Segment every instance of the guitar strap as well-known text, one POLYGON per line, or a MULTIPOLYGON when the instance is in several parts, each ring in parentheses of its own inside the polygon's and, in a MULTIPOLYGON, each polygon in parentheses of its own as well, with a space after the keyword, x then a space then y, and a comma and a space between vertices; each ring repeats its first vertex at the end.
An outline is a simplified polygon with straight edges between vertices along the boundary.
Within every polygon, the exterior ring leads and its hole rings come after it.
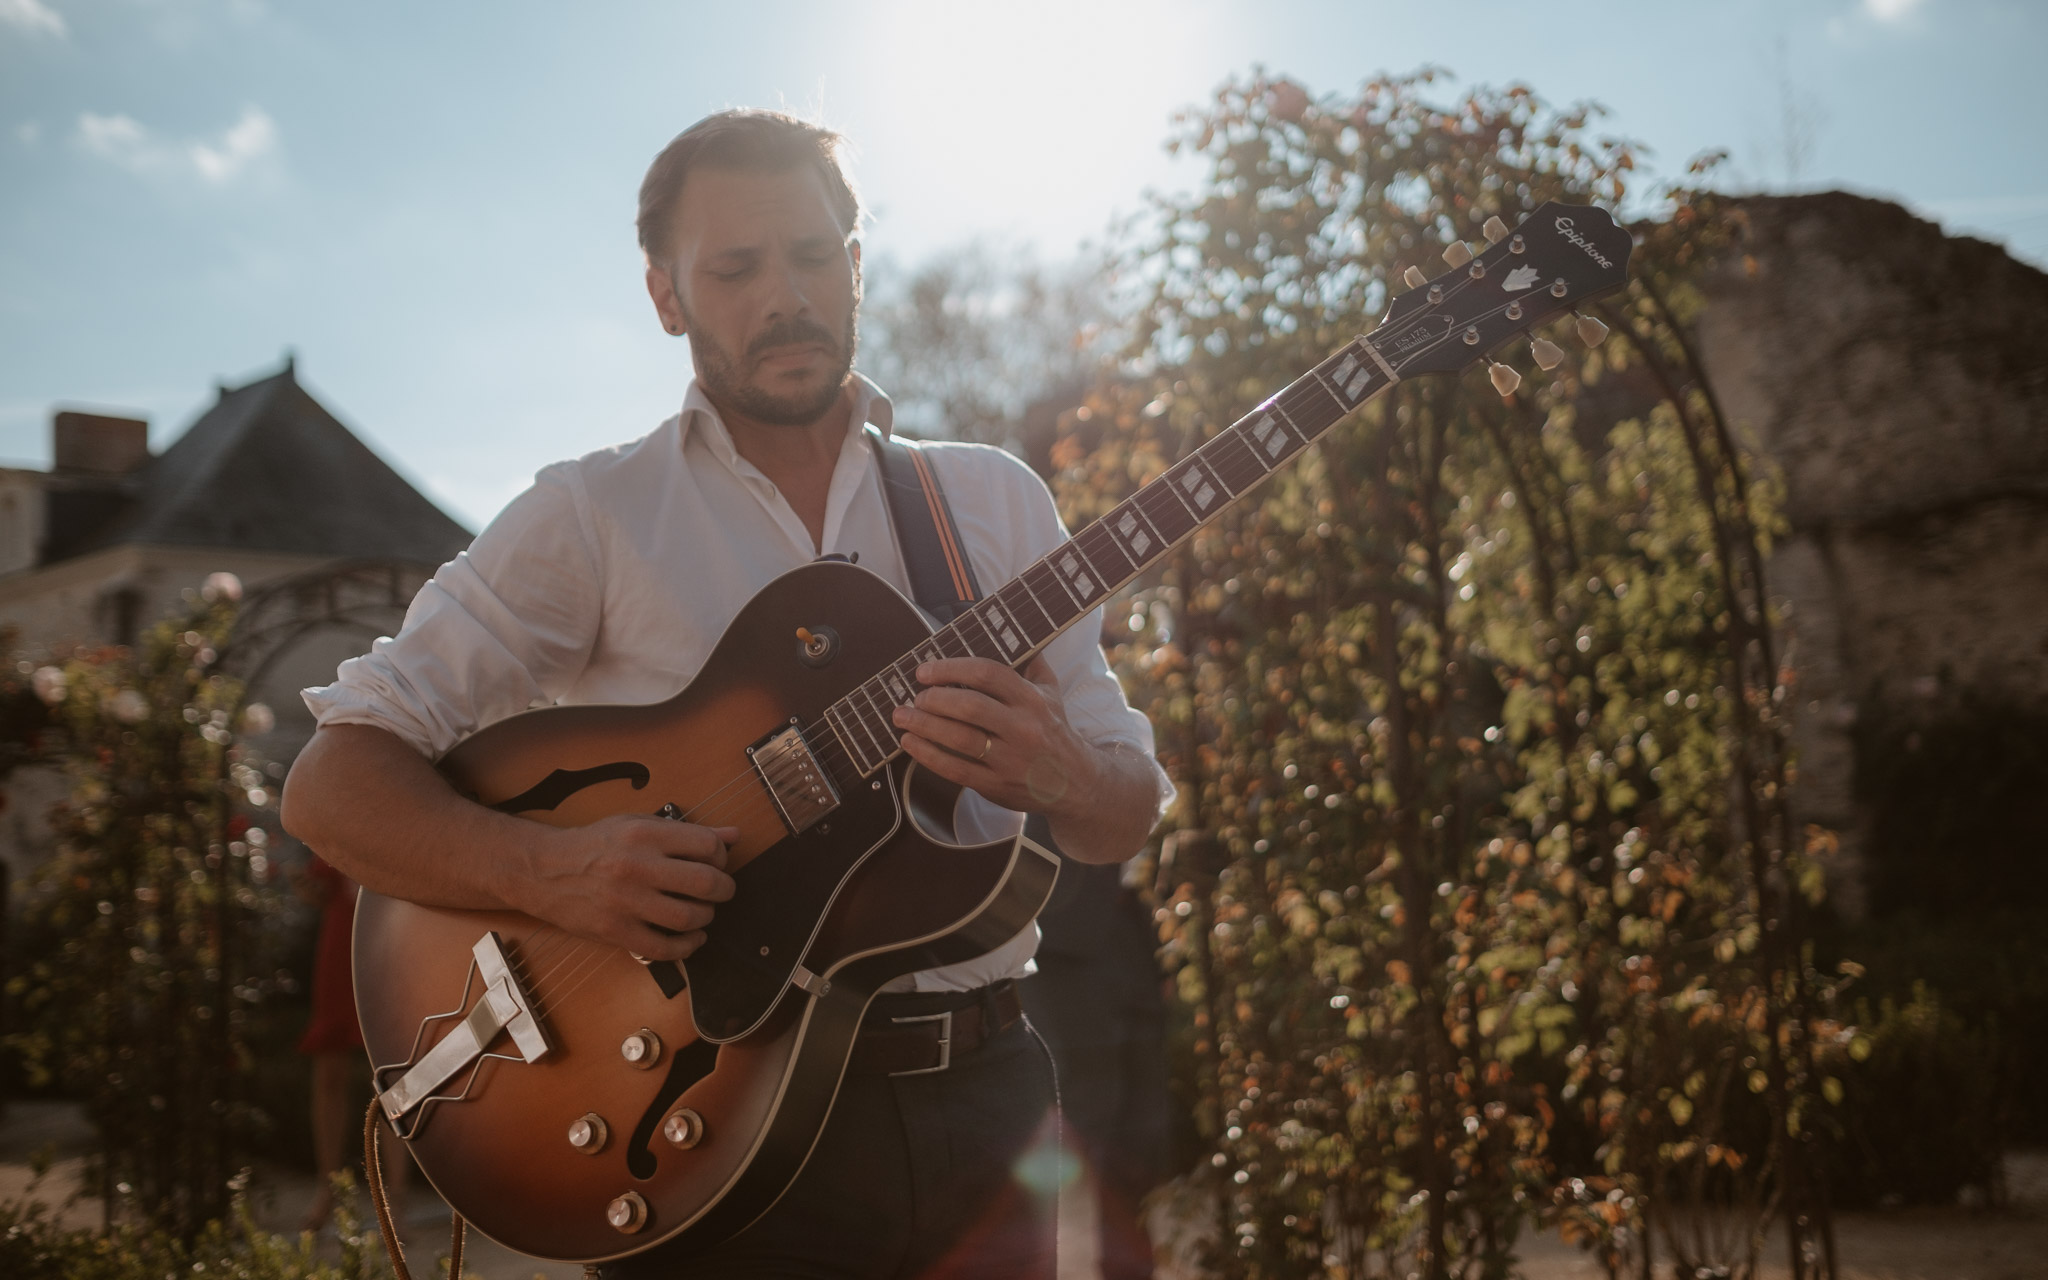
POLYGON ((977 582, 948 503, 926 454, 914 444, 869 428, 880 470, 884 495, 916 603, 941 624, 950 623, 980 597, 977 582))
MULTIPOLYGON (((943 624, 951 621, 978 599, 980 593, 949 506, 928 457, 914 444, 870 429, 883 479, 883 489, 916 603, 943 624)), ((1065 902, 1061 891, 1079 883, 1075 865, 1058 847, 1044 814, 1028 813, 1024 834, 1039 845, 1061 855, 1061 874, 1056 882, 1053 903, 1065 902)))

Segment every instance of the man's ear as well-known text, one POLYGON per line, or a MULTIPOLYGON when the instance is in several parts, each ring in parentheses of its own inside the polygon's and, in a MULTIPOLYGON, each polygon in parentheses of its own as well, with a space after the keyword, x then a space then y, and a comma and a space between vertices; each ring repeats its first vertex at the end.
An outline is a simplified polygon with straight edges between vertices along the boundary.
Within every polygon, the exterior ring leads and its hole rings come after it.
POLYGON ((672 335, 681 336, 687 331, 683 308, 676 294, 672 277, 668 271, 650 261, 646 269, 645 282, 650 298, 665 330, 672 335))

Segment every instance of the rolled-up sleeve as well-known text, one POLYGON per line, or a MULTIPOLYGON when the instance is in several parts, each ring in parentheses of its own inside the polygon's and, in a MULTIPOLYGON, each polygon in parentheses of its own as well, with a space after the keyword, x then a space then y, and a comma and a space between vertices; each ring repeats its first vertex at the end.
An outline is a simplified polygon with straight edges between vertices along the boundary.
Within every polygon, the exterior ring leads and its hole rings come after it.
POLYGON ((341 663, 334 683, 302 692, 318 725, 365 724, 389 730, 429 758, 437 758, 475 730, 527 708, 554 702, 570 688, 587 663, 597 635, 604 589, 597 534, 575 465, 563 463, 540 472, 533 486, 505 508, 468 550, 443 566, 415 597, 397 636, 377 639, 368 654, 341 663))

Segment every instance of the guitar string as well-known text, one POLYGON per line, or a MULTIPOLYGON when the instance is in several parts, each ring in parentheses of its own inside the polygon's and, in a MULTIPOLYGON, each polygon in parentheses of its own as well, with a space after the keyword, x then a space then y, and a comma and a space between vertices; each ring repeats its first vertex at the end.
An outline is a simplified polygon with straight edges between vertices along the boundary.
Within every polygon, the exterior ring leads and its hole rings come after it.
MULTIPOLYGON (((550 965, 534 982, 536 1000, 540 999, 540 986, 550 982, 571 965, 575 966, 561 981, 562 990, 548 994, 551 1000, 563 999, 589 979, 602 966, 606 945, 564 934, 545 947, 535 949, 531 964, 537 966, 546 960, 550 965)), ((745 816, 775 816, 770 797, 764 792, 748 790, 733 798, 731 792, 751 780, 752 774, 742 772, 692 806, 684 817, 701 825, 709 826, 734 817, 745 816), (750 808, 756 812, 751 815, 747 813, 750 808), (736 801, 736 805, 726 801, 736 801)), ((1318 376, 1320 365, 1285 388, 1270 401, 1280 409, 1296 432, 1306 437, 1302 446, 1312 442, 1329 424, 1321 424, 1312 431, 1302 431, 1294 413, 1287 412, 1291 407, 1297 413, 1306 406, 1308 394, 1313 393, 1332 399, 1337 399, 1318 376)), ((804 734, 807 742, 815 736, 819 744, 812 748, 812 755, 828 768, 835 763, 850 767, 855 774, 859 775, 859 765, 828 721, 822 719, 805 727, 804 734)), ((1206 457, 1201 460, 1210 473, 1231 488, 1233 500, 1242 495, 1277 468, 1258 458, 1256 452, 1250 452, 1260 470, 1257 475, 1242 475, 1242 464, 1236 467, 1225 468, 1216 457, 1206 457), (1243 484, 1236 483, 1241 475, 1243 484)), ((948 656, 946 642, 949 638, 970 656, 978 656, 968 633, 956 622, 933 634, 928 641, 941 657, 948 656)), ((896 738, 893 724, 886 722, 889 744, 895 748, 884 760, 892 759, 901 751, 900 740, 896 738)), ((1142 494, 1133 494, 1134 505, 1156 526, 1158 516, 1135 501, 1142 494)), ((1046 643, 1073 624, 1071 620, 1046 637, 1046 643)), ((896 669, 905 659, 900 656, 886 669, 896 669)), ((863 730, 868 731, 864 716, 856 710, 854 715, 862 721, 863 730)), ((1189 533, 1207 521, 1196 517, 1197 523, 1189 529, 1189 533)), ((1015 609, 1005 601, 1005 609, 1015 618, 1015 609)), ((1337 400, 1340 413, 1348 411, 1342 401, 1337 400)), ((1134 565, 1132 576, 1142 571, 1142 565, 1134 565)), ((1249 449, 1249 442, 1244 440, 1240 431, 1240 444, 1249 449)), ((915 646, 905 657, 918 657, 915 646)), ((868 682, 864 681, 854 692, 864 691, 868 682)), ((896 704, 893 698, 886 698, 893 710, 896 704)), ((1235 424, 1227 430, 1241 430, 1235 424)), ((850 692, 842 702, 853 697, 850 692)), ((1211 440, 1222 438, 1222 432, 1211 440)), ((1042 643, 1034 645, 1034 649, 1042 647, 1042 643)), ((1194 518, 1195 513, 1190 510, 1189 515, 1194 518)), ((1334 355, 1327 359, 1333 360, 1338 357, 1334 355)), ((1053 621, 1048 613, 1047 622, 1053 621)), ((874 700, 870 693, 869 700, 874 700)))
MULTIPOLYGON (((546 994, 550 1001, 565 999, 602 969, 607 953, 615 948, 559 931, 547 945, 533 949, 526 966, 530 972, 545 960, 549 962, 549 967, 532 980, 535 1001, 542 999, 541 988, 570 966, 575 966, 561 980, 561 990, 546 994)), ((696 803, 683 815, 685 819, 709 826, 736 817, 780 817, 767 791, 745 790, 735 797, 731 793, 752 779, 753 773, 743 771, 696 803)), ((1320 364, 1273 397, 1269 402, 1279 408, 1296 434, 1304 437, 1302 447, 1312 443, 1331 423, 1320 424, 1311 431, 1303 430, 1290 408, 1298 412, 1307 404, 1306 398, 1312 391, 1337 402, 1340 417, 1357 406, 1347 406, 1332 393, 1326 381, 1318 376, 1321 368, 1320 364)), ((812 747, 812 756, 828 768, 835 763, 849 767, 859 777, 859 763, 828 720, 822 718, 801 730, 808 744, 814 736, 819 744, 812 747)), ((1217 457, 1202 458, 1203 464, 1210 473, 1231 488, 1233 501, 1279 468, 1258 457, 1257 451, 1249 449, 1250 442, 1243 439, 1240 425, 1234 424, 1205 444, 1221 439, 1228 431, 1239 431, 1241 445, 1245 447, 1260 469, 1259 475, 1245 476, 1241 487, 1233 484, 1240 473, 1240 467, 1230 467, 1228 478, 1217 457)), ((934 633, 928 641, 942 658, 947 656, 944 641, 950 636, 968 656, 978 656, 968 633, 956 622, 934 633)), ((884 720, 887 739, 894 748, 883 760, 884 765, 902 751, 892 722, 884 720)), ((1157 517, 1136 500, 1145 492, 1142 487, 1130 500, 1156 527, 1157 517)), ((1056 629, 1042 642, 1033 646, 1039 649, 1078 620, 1078 616, 1064 624, 1056 624, 1056 629)), ((871 732, 864 716, 856 709, 853 715, 860 720, 863 731, 871 732)), ((1026 574, 1043 563, 1050 570, 1050 554, 1026 570, 1026 574)), ((1196 516, 1196 524, 1186 532, 1190 533, 1208 521, 1196 516)), ((904 659, 900 656, 884 669, 894 670, 904 659)), ((863 692, 870 681, 864 681, 852 692, 863 692)), ((1006 600, 1005 608, 1015 620, 1015 610, 1006 600)), ((1143 571, 1143 565, 1134 565, 1132 577, 1143 571)), ((1286 459, 1274 459, 1275 463, 1293 461, 1292 450, 1286 459)), ((905 657, 918 657, 915 646, 905 657)), ((839 701, 843 704, 853 697, 850 692, 839 701)), ((1462 291, 1466 282, 1460 282, 1453 291, 1462 291)), ((1325 363, 1338 358, 1339 352, 1327 357, 1325 363)), ((893 698, 886 698, 893 710, 896 705, 893 698)), ((1431 348, 1441 344, 1440 340, 1427 345, 1431 348)), ((1079 539, 1077 535, 1067 540, 1069 544, 1079 539)), ((1199 448, 1191 457, 1200 457, 1199 448)), ((1020 573, 1016 580, 1021 581, 1025 575, 1020 573)), ((1374 388, 1374 394, 1385 388, 1374 388)), ((1159 558, 1149 557, 1146 563, 1159 558)), ((1036 604, 1036 592, 1031 596, 1036 604)))

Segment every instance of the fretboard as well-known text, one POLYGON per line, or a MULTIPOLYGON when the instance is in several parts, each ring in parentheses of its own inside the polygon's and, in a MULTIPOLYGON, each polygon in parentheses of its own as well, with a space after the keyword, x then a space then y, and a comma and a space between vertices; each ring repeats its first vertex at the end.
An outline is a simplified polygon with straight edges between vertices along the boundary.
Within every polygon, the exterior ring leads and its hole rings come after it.
POLYGON ((914 699, 919 687, 913 675, 920 662, 971 655, 1020 667, 1055 638, 1293 458, 1333 424, 1395 381, 1391 370, 1363 336, 1346 345, 1059 546, 826 710, 826 721, 864 777, 900 754, 900 736, 892 721, 892 710, 914 699))

